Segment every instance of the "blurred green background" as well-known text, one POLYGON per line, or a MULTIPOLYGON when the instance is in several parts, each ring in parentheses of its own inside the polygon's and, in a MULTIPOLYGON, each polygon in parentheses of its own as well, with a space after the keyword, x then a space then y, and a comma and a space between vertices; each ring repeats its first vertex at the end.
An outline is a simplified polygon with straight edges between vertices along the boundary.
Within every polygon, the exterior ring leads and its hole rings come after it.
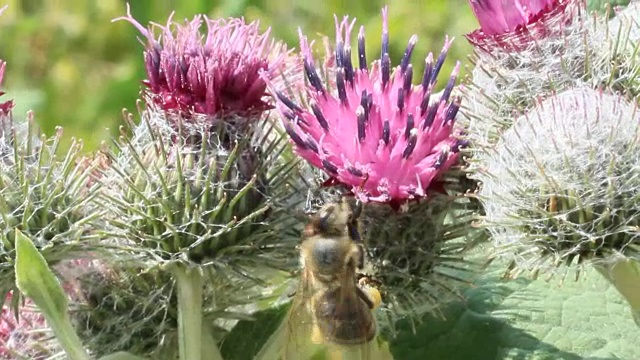
MULTIPOLYGON (((145 78, 142 54, 143 46, 138 40, 139 34, 132 25, 123 21, 111 23, 112 19, 126 14, 126 1, 120 0, 21 0, 0 2, 9 7, 0 18, 0 58, 8 62, 2 89, 8 93, 2 99, 14 99, 16 103, 14 118, 24 119, 28 110, 34 110, 37 120, 46 132, 51 134, 56 126, 63 125, 66 142, 72 137, 84 139, 87 150, 93 150, 121 125, 123 107, 135 112, 135 103, 141 87, 140 81, 145 78)), ((334 37, 334 15, 348 15, 358 18, 356 26, 365 25, 369 61, 379 54, 381 22, 380 9, 385 4, 389 4, 392 61, 397 65, 411 34, 417 34, 419 38, 413 61, 415 67, 414 82, 418 81, 423 65, 423 59, 429 51, 439 53, 446 34, 456 37, 449 59, 443 70, 443 75, 447 76, 458 58, 465 63, 471 49, 462 35, 474 29, 477 25, 466 0, 398 0, 392 1, 350 0, 336 1, 249 0, 213 1, 209 0, 130 0, 133 16, 145 26, 150 21, 164 23, 171 12, 176 11, 175 20, 183 20, 199 13, 207 14, 210 18, 243 16, 250 21, 259 19, 263 28, 272 27, 274 36, 297 48, 297 28, 301 27, 309 38, 318 38, 322 35, 334 37)), ((439 85, 444 85, 444 76, 439 85)))

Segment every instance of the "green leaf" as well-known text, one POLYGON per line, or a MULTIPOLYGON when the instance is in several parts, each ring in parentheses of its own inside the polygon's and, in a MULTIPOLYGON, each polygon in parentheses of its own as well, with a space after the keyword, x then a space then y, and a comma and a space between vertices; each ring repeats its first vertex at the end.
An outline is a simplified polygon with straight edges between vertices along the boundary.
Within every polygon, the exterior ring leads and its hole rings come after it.
POLYGON ((404 331, 392 342, 392 351, 397 359, 448 359, 452 360, 531 359, 635 359, 640 352, 638 329, 629 314, 628 306, 613 286, 591 269, 581 274, 580 280, 576 282, 569 276, 561 287, 557 277, 549 281, 522 279, 507 281, 501 279, 505 266, 495 265, 477 282, 477 287, 466 292, 467 304, 453 304, 442 311, 446 319, 428 317, 418 326, 416 335, 411 333, 409 323, 402 324, 404 331))
POLYGON ((224 359, 229 360, 252 359, 258 352, 266 342, 270 335, 276 331, 286 315, 289 307, 285 305, 277 308, 268 309, 254 314, 254 320, 245 320, 239 321, 233 329, 225 338, 221 345, 221 351, 224 359))
POLYGON ((145 358, 139 357, 129 353, 125 352, 118 352, 99 358, 99 360, 146 360, 145 358))
POLYGON ((58 319, 65 317, 67 313, 68 301, 63 289, 54 275, 48 266, 46 261, 29 238, 16 229, 16 261, 15 265, 16 279, 17 286, 22 293, 33 300, 34 302, 47 317, 58 319))
POLYGON ((19 290, 33 301, 45 317, 48 324, 52 329, 57 339, 71 360, 89 360, 89 356, 83 348, 81 342, 73 328, 67 310, 68 300, 62 287, 49 267, 46 261, 29 238, 16 229, 15 231, 16 253, 15 271, 16 275, 16 284, 19 290))

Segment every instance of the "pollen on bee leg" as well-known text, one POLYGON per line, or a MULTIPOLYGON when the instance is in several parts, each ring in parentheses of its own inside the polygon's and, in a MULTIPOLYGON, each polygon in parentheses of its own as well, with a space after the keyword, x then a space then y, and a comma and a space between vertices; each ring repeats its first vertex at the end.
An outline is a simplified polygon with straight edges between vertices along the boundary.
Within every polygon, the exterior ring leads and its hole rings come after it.
POLYGON ((382 301, 381 293, 380 292, 376 287, 366 284, 366 278, 363 278, 359 280, 359 285, 361 288, 366 294, 373 304, 372 311, 375 310, 381 305, 382 301))
POLYGON ((317 324, 313 324, 311 336, 311 340, 313 344, 319 345, 324 343, 324 337, 318 325, 317 324))
POLYGON ((382 298, 380 293, 379 290, 374 287, 368 287, 363 290, 366 290, 367 294, 371 300, 373 304, 373 306, 372 310, 376 309, 380 306, 382 302, 382 298))

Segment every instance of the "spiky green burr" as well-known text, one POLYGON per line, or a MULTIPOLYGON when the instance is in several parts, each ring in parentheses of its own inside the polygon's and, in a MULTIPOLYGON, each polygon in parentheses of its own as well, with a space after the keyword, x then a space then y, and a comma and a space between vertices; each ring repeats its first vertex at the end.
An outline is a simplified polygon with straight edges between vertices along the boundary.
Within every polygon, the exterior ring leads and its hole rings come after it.
MULTIPOLYGON (((555 93, 584 84, 595 89, 603 88, 637 97, 640 92, 640 45, 633 39, 640 30, 638 22, 624 12, 633 13, 633 5, 611 20, 604 14, 592 14, 586 10, 584 2, 579 0, 568 0, 557 4, 564 4, 564 9, 525 26, 526 30, 518 34, 506 34, 500 37, 502 42, 508 43, 509 39, 516 39, 518 47, 506 46, 501 42, 490 40, 475 49, 471 82, 468 86, 462 110, 462 121, 469 129, 467 138, 470 142, 473 156, 479 159, 494 146, 503 132, 509 128, 517 117, 532 108, 539 99, 546 99, 555 93)), ((480 170, 472 162, 471 171, 480 170)))
POLYGON ((4 301, 9 291, 13 290, 12 306, 16 314, 21 298, 15 284, 15 228, 30 238, 49 264, 54 265, 64 260, 73 259, 97 248, 98 239, 91 229, 101 214, 101 209, 94 207, 91 203, 96 196, 99 185, 89 181, 92 175, 93 165, 82 156, 82 144, 74 141, 66 150, 60 146, 62 131, 59 127, 53 136, 48 137, 40 131, 30 113, 26 123, 15 123, 10 116, 3 117, 0 129, 0 228, 0 297, 4 301))
MULTIPOLYGON (((300 188, 296 162, 283 155, 286 142, 266 118, 242 124, 218 121, 213 128, 210 124, 194 122, 176 127, 165 119, 166 114, 148 109, 142 111, 141 125, 129 124, 133 133, 130 137, 123 134, 115 144, 116 149, 108 154, 110 164, 99 177, 104 187, 99 201, 108 209, 106 236, 128 252, 116 266, 122 268, 130 267, 163 273, 175 283, 174 296, 191 294, 204 304, 199 306, 182 301, 193 310, 201 307, 203 324, 209 327, 205 333, 220 335, 213 326, 213 320, 222 316, 224 310, 235 309, 241 318, 246 310, 237 308, 269 296, 289 276, 288 271, 297 266, 295 245, 299 242, 298 221, 291 215, 306 195, 300 188), (214 311, 207 312, 207 298, 217 304, 214 311)), ((164 305, 178 314, 185 309, 178 300, 178 309, 172 302, 164 305)), ((137 326, 152 329, 155 320, 143 325, 141 318, 137 326)), ((178 315, 177 320, 189 320, 178 315)), ((188 348, 196 348, 198 344, 191 344, 188 348)), ((138 282, 131 276, 130 283, 138 282)))
POLYGON ((461 291, 470 285, 473 273, 479 269, 479 265, 469 261, 466 257, 470 248, 475 244, 487 238, 481 230, 472 227, 477 218, 477 204, 460 193, 438 194, 434 193, 425 201, 410 203, 398 210, 379 204, 366 204, 363 214, 364 241, 371 267, 370 274, 381 283, 381 291, 383 295, 383 304, 381 310, 377 312, 379 324, 383 332, 394 335, 397 320, 406 319, 412 323, 421 321, 422 316, 429 313, 436 314, 448 303, 462 299, 461 291))
POLYGON ((593 265, 615 285, 637 314, 640 304, 637 291, 640 287, 638 264, 640 260, 640 168, 637 163, 640 156, 640 114, 636 104, 620 96, 583 87, 565 91, 544 101, 516 120, 513 126, 505 132, 493 151, 487 153, 482 169, 476 176, 482 185, 479 196, 485 207, 486 214, 484 223, 492 234, 497 254, 512 260, 506 275, 514 277, 524 271, 540 274, 566 273, 575 268, 576 278, 585 266, 593 265))

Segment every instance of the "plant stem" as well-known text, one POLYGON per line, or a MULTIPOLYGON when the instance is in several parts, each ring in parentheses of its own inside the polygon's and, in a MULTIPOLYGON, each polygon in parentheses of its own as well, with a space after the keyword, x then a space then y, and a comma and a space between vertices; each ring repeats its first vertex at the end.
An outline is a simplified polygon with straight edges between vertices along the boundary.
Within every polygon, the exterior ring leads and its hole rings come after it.
POLYGON ((171 268, 176 280, 178 291, 178 322, 179 344, 180 360, 202 360, 202 330, 203 318, 202 314, 203 300, 203 279, 199 268, 189 268, 183 264, 176 264, 171 268))
POLYGON ((600 264, 596 266, 597 271, 606 278, 618 291, 625 299, 630 306, 633 318, 637 325, 640 326, 640 264, 637 260, 626 259, 621 259, 609 264, 600 264))

